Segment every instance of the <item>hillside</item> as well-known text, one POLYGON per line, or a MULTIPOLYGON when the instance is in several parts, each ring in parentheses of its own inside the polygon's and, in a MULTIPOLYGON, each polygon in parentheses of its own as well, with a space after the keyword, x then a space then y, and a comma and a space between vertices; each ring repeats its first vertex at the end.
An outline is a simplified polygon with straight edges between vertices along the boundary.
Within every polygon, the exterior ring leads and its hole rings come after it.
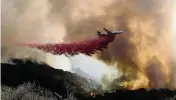
POLYGON ((81 100, 85 99, 100 100, 104 99, 107 100, 117 100, 115 99, 124 100, 172 100, 176 99, 176 91, 172 91, 167 89, 155 89, 147 91, 146 89, 133 90, 118 90, 114 93, 106 93, 103 95, 90 96, 91 92, 98 93, 102 93, 101 86, 97 84, 93 81, 89 79, 83 78, 73 73, 67 72, 61 70, 55 69, 45 64, 40 64, 33 62, 29 60, 25 60, 13 59, 12 61, 14 64, 1 63, 1 76, 2 96, 2 100, 32 100, 36 99, 43 100, 58 100, 62 98, 67 98, 65 99, 70 100, 70 98, 75 99, 81 100))

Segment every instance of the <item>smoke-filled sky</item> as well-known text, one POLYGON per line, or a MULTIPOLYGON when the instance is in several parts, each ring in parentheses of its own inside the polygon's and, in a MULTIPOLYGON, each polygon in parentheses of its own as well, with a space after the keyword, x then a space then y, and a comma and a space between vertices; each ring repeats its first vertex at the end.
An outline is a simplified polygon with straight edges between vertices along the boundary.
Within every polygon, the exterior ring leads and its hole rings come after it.
POLYGON ((176 78, 174 74, 176 70, 170 70, 175 68, 173 57, 172 56, 174 51, 171 50, 171 32, 171 16, 172 0, 103 0, 97 0, 48 0, 2 0, 2 45, 5 45, 22 42, 43 43, 54 43, 69 42, 91 38, 96 36, 96 31, 100 30, 104 27, 110 30, 123 30, 124 33, 116 37, 115 41, 109 45, 108 49, 101 53, 96 55, 97 58, 104 61, 108 64, 117 64, 117 68, 127 77, 130 77, 130 81, 128 81, 126 86, 133 88, 131 89, 142 87, 163 87, 176 88, 174 85, 176 78))

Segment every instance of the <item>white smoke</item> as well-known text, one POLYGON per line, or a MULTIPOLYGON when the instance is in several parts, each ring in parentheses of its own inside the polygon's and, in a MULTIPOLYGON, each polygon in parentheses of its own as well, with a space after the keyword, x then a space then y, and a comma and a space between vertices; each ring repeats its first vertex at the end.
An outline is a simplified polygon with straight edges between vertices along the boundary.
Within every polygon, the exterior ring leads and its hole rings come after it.
MULTIPOLYGON (((116 79, 121 78, 119 77, 123 74, 119 72, 116 66, 117 65, 108 65, 104 63, 104 62, 92 57, 84 55, 85 54, 79 54, 70 58, 72 63, 72 69, 77 68, 81 68, 79 69, 87 74, 89 75, 85 76, 87 75, 82 75, 82 77, 86 77, 91 79, 97 82, 103 86, 103 90, 104 89, 106 90, 110 84, 112 82, 116 79)), ((79 75, 79 73, 74 71, 74 70, 72 71, 79 75)))
POLYGON ((72 72, 72 63, 69 57, 68 57, 63 54, 64 55, 56 55, 48 54, 46 57, 46 63, 56 69, 63 69, 61 70, 72 72))

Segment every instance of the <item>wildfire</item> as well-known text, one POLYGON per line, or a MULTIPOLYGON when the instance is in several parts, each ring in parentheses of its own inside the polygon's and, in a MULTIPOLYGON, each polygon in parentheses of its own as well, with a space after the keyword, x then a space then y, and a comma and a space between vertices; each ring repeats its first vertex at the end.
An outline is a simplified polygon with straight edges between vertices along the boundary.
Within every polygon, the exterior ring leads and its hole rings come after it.
MULTIPOLYGON (((135 18, 135 17, 131 20, 129 20, 129 25, 128 23, 129 28, 133 34, 131 35, 130 39, 129 39, 132 44, 135 45, 135 53, 132 59, 140 70, 136 75, 137 77, 131 81, 125 81, 121 83, 122 85, 123 86, 129 89, 146 88, 165 88, 169 86, 170 85, 169 80, 171 80, 171 65, 172 61, 171 54, 172 56, 171 47, 171 30, 170 22, 168 19, 172 16, 164 16, 166 15, 170 15, 171 13, 170 14, 171 9, 168 7, 169 3, 167 4, 163 4, 163 7, 162 12, 158 12, 160 17, 162 17, 162 26, 159 26, 155 23, 161 23, 156 21, 158 20, 152 15, 147 18, 142 20, 139 18, 135 18), (164 27, 164 29, 160 28, 159 29, 156 27, 164 27), (166 13, 168 14, 163 14, 166 13)), ((175 27, 175 21, 174 23, 173 27, 174 25, 175 27)))
POLYGON ((147 87, 148 87, 148 84, 149 80, 143 75, 145 74, 139 73, 138 73, 137 77, 139 78, 129 81, 124 81, 120 83, 121 86, 128 89, 133 90, 140 88, 147 87))

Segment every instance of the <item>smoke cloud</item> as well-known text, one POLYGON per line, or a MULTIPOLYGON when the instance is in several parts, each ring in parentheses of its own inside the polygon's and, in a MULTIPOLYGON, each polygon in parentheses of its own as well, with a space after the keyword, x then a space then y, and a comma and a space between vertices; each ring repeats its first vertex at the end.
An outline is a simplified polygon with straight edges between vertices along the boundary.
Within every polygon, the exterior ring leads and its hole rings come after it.
MULTIPOLYGON (((116 40, 103 52, 94 56, 110 65, 113 64, 117 65, 116 67, 124 74, 120 79, 114 80, 113 84, 120 83, 125 87, 130 89, 134 89, 142 87, 165 87, 176 88, 175 86, 171 86, 171 76, 173 80, 175 78, 174 74, 176 70, 170 70, 175 67, 173 63, 173 53, 171 50, 171 21, 168 19, 171 19, 171 8, 172 4, 171 0, 159 0, 103 0, 99 1, 91 0, 84 1, 80 0, 39 0, 2 0, 2 45, 13 44, 13 43, 24 42, 46 43, 71 42, 78 40, 82 40, 88 38, 96 36, 96 30, 102 31, 102 28, 105 27, 110 30, 122 30, 125 32, 117 37, 116 35, 116 40)), ((51 57, 49 61, 53 61, 51 57)))

